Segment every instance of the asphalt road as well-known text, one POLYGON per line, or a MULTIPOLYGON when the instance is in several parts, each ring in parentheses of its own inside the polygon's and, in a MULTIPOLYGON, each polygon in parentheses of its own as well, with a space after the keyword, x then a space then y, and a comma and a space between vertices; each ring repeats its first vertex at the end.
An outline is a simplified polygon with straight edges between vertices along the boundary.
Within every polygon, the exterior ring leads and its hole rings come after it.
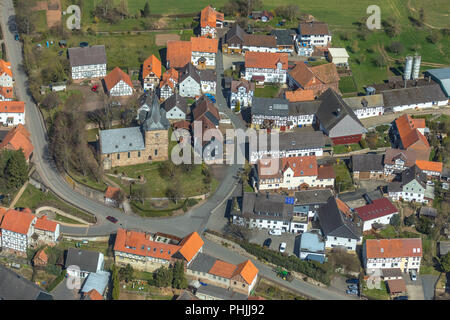
MULTIPOLYGON (((96 225, 87 228, 61 226, 61 232, 65 234, 80 235, 103 235, 113 233, 120 227, 143 230, 150 232, 160 232, 172 234, 182 237, 193 231, 198 231, 202 233, 208 221, 209 215, 218 207, 226 201, 234 189, 237 182, 236 176, 238 171, 243 165, 228 165, 227 174, 214 194, 202 205, 181 216, 172 218, 156 219, 143 218, 136 215, 125 215, 120 211, 85 197, 73 190, 59 174, 52 159, 49 154, 47 134, 41 113, 33 101, 28 90, 28 79, 23 67, 22 43, 14 40, 15 25, 14 20, 15 13, 12 0, 0 0, 0 18, 9 60, 14 74, 16 94, 19 99, 25 102, 26 108, 26 125, 31 134, 31 139, 34 146, 33 161, 39 174, 45 185, 65 201, 97 216, 98 221, 96 225), (120 221, 116 224, 111 223, 104 218, 110 215, 115 217, 120 221)), ((316 287, 301 281, 295 280, 291 283, 287 283, 276 277, 275 273, 268 267, 259 263, 255 262, 260 269, 261 275, 291 288, 296 291, 316 299, 350 299, 345 296, 326 289, 316 287)), ((236 263, 246 260, 246 258, 227 249, 210 242, 206 241, 205 251, 219 258, 236 263)), ((236 128, 245 128, 245 124, 240 117, 236 115, 227 108, 225 99, 219 88, 216 97, 219 110, 227 114, 236 128)), ((223 76, 222 55, 220 50, 217 56, 217 75, 220 85, 223 76)))

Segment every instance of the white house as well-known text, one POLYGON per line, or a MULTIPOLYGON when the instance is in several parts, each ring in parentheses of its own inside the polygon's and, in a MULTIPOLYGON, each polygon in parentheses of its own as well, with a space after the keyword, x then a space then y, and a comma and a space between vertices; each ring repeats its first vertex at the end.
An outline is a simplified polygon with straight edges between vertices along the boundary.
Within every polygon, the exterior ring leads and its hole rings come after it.
POLYGON ((255 84, 246 80, 233 80, 231 83, 230 97, 230 101, 229 101, 231 109, 234 110, 239 100, 240 107, 247 107, 251 106, 255 88, 255 84))
POLYGON ((116 67, 104 78, 104 81, 107 93, 111 96, 128 96, 133 94, 133 85, 129 76, 129 75, 122 71, 120 68, 116 67))
POLYGON ((178 94, 174 94, 163 102, 162 106, 166 111, 166 115, 167 119, 172 120, 185 120, 188 112, 188 106, 185 98, 182 97, 178 94))
POLYGON ((374 95, 361 96, 346 98, 342 98, 345 102, 354 112, 358 119, 362 119, 364 118, 380 116, 384 114, 384 103, 382 94, 376 94, 374 95))
POLYGON ((83 279, 87 277, 91 273, 95 273, 102 270, 104 265, 104 256, 102 253, 88 250, 83 250, 75 248, 68 248, 67 253, 65 260, 65 266, 67 270, 67 273, 69 276, 83 279))
POLYGON ((390 176, 402 172, 408 168, 414 166, 416 159, 416 153, 412 150, 407 150, 388 148, 385 153, 384 160, 384 172, 385 176, 390 176))
POLYGON ((25 125, 25 103, 21 101, 0 101, 0 121, 3 125, 12 126, 16 126, 20 124, 25 125))
POLYGON ((37 236, 38 234, 38 240, 36 241, 40 241, 46 243, 56 243, 60 235, 60 224, 53 221, 48 220, 46 216, 42 216, 44 217, 37 219, 35 224, 34 225, 34 229, 37 236))
POLYGON ((363 223, 363 231, 371 230, 374 223, 383 224, 385 225, 390 223, 391 217, 398 213, 398 209, 390 202, 388 198, 379 198, 381 199, 376 199, 367 205, 356 208, 354 210, 362 221, 363 223))
POLYGON ((422 246, 422 238, 399 238, 397 239, 367 239, 364 244, 362 250, 364 266, 368 275, 370 275, 377 271, 385 269, 390 269, 394 268, 406 273, 412 270, 419 271, 423 253, 422 246))
POLYGON ((348 66, 348 60, 349 56, 345 48, 329 48, 328 51, 328 55, 329 61, 333 63, 338 66, 348 66))
POLYGON ((31 237, 34 233, 34 225, 37 219, 37 217, 29 212, 21 212, 14 210, 8 210, 3 217, 0 227, 2 240, 1 243, 3 249, 11 250, 18 253, 25 254, 27 249, 33 241, 31 237))
POLYGON ((249 81, 255 81, 258 83, 279 83, 283 84, 286 83, 288 64, 288 54, 286 53, 253 52, 247 52, 245 55, 245 67, 244 78, 249 81))
POLYGON ((332 36, 327 24, 322 22, 304 22, 299 24, 298 28, 297 45, 299 47, 306 46, 311 47, 320 46, 327 47, 331 42, 332 36))
POLYGON ((448 105, 448 99, 443 92, 441 88, 438 84, 406 88, 387 90, 382 92, 385 108, 393 111, 394 112, 400 112, 409 109, 420 109, 444 106, 448 105))
POLYGON ((174 68, 171 68, 165 72, 162 77, 162 79, 159 84, 159 91, 161 100, 164 100, 168 98, 173 94, 176 92, 176 87, 178 83, 179 74, 178 73, 174 68))
POLYGON ((443 169, 443 164, 442 162, 438 162, 422 160, 416 160, 416 165, 422 172, 426 174, 428 179, 436 178, 440 179, 443 169))
POLYGON ((274 35, 247 34, 244 34, 244 42, 242 46, 243 52, 269 52, 273 53, 278 52, 276 38, 274 35))
POLYGON ((90 78, 98 78, 106 76, 106 67, 107 61, 105 47, 104 45, 94 45, 96 46, 84 47, 77 47, 68 49, 68 53, 70 62, 72 79, 76 80, 90 78))
POLYGON ((427 181, 426 175, 415 165, 414 166, 402 172, 401 181, 395 181, 388 184, 388 194, 390 198, 395 201, 403 200, 408 202, 412 202, 427 203, 434 198, 434 188, 426 183, 427 181))
POLYGON ((195 66, 200 69, 211 68, 215 68, 216 55, 218 48, 218 39, 213 39, 197 37, 191 37, 191 63, 195 66))
POLYGON ((217 37, 217 28, 222 28, 223 26, 224 14, 215 10, 215 9, 208 5, 208 6, 203 9, 200 14, 200 20, 201 36, 215 38, 217 37))
POLYGON ((11 68, 11 63, 0 59, 0 87, 5 87, 12 88, 13 86, 13 76, 11 68))
POLYGON ((179 95, 183 97, 191 97, 193 98, 201 95, 201 82, 199 74, 193 65, 189 62, 180 72, 180 76, 178 85, 179 95))
POLYGON ((161 62, 155 55, 151 55, 143 62, 142 75, 142 83, 144 90, 155 90, 158 86, 160 81, 161 75, 161 62))

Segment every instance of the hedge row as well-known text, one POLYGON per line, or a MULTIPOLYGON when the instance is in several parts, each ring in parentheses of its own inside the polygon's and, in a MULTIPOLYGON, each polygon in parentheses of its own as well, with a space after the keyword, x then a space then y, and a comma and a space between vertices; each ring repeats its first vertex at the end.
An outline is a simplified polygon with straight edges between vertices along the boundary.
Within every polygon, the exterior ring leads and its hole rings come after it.
POLYGON ((47 292, 51 292, 60 282, 64 280, 66 274, 66 270, 62 270, 59 276, 56 278, 54 280, 47 288, 47 292))

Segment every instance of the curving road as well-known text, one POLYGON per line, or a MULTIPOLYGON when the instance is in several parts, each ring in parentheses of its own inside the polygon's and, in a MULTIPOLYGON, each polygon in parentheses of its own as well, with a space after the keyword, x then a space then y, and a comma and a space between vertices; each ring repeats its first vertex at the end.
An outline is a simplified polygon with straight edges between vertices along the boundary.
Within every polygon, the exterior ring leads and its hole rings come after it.
MULTIPOLYGON (((182 216, 172 218, 156 219, 143 218, 136 215, 126 215, 119 210, 112 208, 83 196, 72 189, 59 174, 52 159, 49 154, 47 135, 42 116, 38 108, 32 99, 28 87, 28 79, 23 67, 22 43, 14 40, 15 25, 14 18, 15 13, 12 0, 0 0, 0 19, 9 61, 11 62, 14 75, 16 96, 26 104, 26 124, 31 134, 31 139, 34 146, 33 161, 39 174, 45 185, 58 195, 62 199, 71 204, 93 214, 97 217, 97 224, 86 228, 61 226, 61 232, 65 234, 80 235, 105 235, 115 232, 119 227, 140 229, 144 231, 169 233, 182 237, 193 231, 203 232, 212 211, 220 207, 229 197, 237 184, 237 174, 242 165, 228 165, 226 175, 214 194, 202 205, 191 210, 182 216), (116 217, 120 223, 112 224, 104 218, 109 215, 116 217)), ((327 289, 316 287, 302 281, 295 280, 287 286, 314 299, 353 299, 342 293, 327 289)), ((205 251, 213 256, 236 263, 244 261, 245 257, 205 239, 205 251)), ((217 92, 216 98, 219 110, 227 114, 236 128, 245 128, 244 122, 227 108, 225 99, 222 92, 217 92)), ((287 284, 282 280, 278 279, 272 270, 259 262, 255 262, 260 269, 261 275, 281 284, 287 284)), ((220 50, 217 56, 217 66, 216 70, 219 84, 221 84, 223 74, 222 55, 220 50)))

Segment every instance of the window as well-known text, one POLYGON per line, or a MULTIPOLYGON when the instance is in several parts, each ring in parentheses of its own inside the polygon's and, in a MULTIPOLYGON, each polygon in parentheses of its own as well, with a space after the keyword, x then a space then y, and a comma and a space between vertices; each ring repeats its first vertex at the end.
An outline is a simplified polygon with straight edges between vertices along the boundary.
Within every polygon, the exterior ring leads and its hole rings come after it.
POLYGON ((155 156, 157 156, 158 152, 157 148, 155 151, 155 156))
POLYGON ((141 153, 142 152, 138 151, 138 157, 142 156, 141 155, 141 153))
POLYGON ((129 151, 128 154, 128 158, 130 158, 131 153, 129 151))
POLYGON ((117 154, 117 158, 119 161, 120 158, 120 154, 117 154))

